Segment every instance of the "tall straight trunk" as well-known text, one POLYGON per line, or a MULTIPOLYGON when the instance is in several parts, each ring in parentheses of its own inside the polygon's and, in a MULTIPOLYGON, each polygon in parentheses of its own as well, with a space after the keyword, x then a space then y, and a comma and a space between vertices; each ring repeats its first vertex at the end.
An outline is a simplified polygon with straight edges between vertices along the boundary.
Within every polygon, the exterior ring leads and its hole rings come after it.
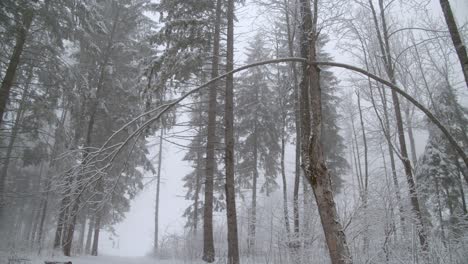
MULTIPOLYGON (((405 222, 403 206, 400 190, 397 174, 396 165, 394 154, 393 145, 390 132, 390 123, 387 104, 386 93, 385 89, 380 89, 379 83, 377 86, 383 106, 383 120, 381 124, 384 135, 388 148, 390 162, 390 166, 392 174, 392 179, 396 197, 399 209, 399 213, 400 223, 402 227, 403 233, 405 233, 405 222)), ((372 88, 370 89, 371 95, 371 99, 373 106, 375 112, 378 117, 379 115, 377 109, 376 104, 373 98, 372 88)))
POLYGON ((464 76, 465 82, 468 89, 468 57, 466 48, 458 30, 457 24, 453 15, 449 0, 440 0, 440 5, 441 5, 445 20, 450 33, 451 37, 453 43, 460 63, 464 76))
MULTIPOLYGON (((361 105, 361 101, 360 92, 357 92, 357 97, 359 116, 362 133, 362 137, 364 149, 364 174, 363 191, 362 195, 363 205, 364 210, 367 211, 368 203, 368 183, 369 179, 368 164, 368 148, 365 127, 364 122, 361 105)), ((366 220, 364 235, 363 242, 364 240, 364 253, 368 255, 369 247, 369 240, 368 221, 366 220)))
MULTIPOLYGON (((300 157, 301 153, 300 138, 301 133, 300 128, 300 111, 299 86, 297 78, 298 76, 297 68, 295 63, 291 63, 290 66, 293 77, 294 96, 295 116, 295 131, 296 135, 295 154, 295 173, 293 193, 293 218, 294 232, 296 236, 299 234, 299 196, 300 174, 300 157)), ((290 57, 294 57, 294 35, 291 31, 291 21, 289 11, 289 7, 288 0, 284 0, 284 12, 286 21, 288 42, 288 51, 290 57)))
MULTIPOLYGON (((342 225, 339 222, 339 218, 334 200, 332 189, 330 176, 324 160, 321 140, 322 122, 322 109, 320 79, 320 69, 316 66, 308 65, 303 65, 303 78, 301 82, 301 125, 302 167, 304 171, 305 177, 313 190, 330 256, 332 264, 352 263, 352 259, 348 247, 342 225)), ((301 40, 301 56, 311 61, 316 61, 317 22, 318 6, 318 1, 314 0, 314 16, 312 21, 312 14, 309 0, 300 0, 302 29, 301 40)))
MULTIPOLYGON (((392 98, 395 114, 401 155, 407 181, 412 208, 415 213, 417 224, 418 237, 423 251, 428 252, 428 244, 426 231, 425 231, 420 208, 418 195, 417 194, 413 177, 412 169, 407 150, 402 116, 400 106, 399 98, 396 92, 392 89, 392 98)), ((380 14, 382 24, 383 38, 380 32, 380 28, 378 24, 378 19, 373 5, 372 0, 369 0, 370 5, 373 17, 381 51, 382 51, 385 69, 392 84, 396 84, 395 72, 393 66, 386 22, 385 12, 383 0, 379 0, 380 14)))
POLYGON ((91 248, 93 233, 94 224, 95 220, 95 216, 91 217, 88 224, 88 228, 86 241, 85 246, 85 254, 90 254, 91 252, 91 248))
POLYGON ((411 155, 411 161, 415 167, 416 163, 417 165, 417 156, 415 142, 413 130, 413 121, 410 112, 409 106, 405 108, 405 114, 407 129, 409 139, 410 143, 411 155))
MULTIPOLYGON (((100 100, 103 95, 101 94, 104 87, 104 81, 106 73, 106 68, 110 60, 113 49, 115 34, 116 36, 117 27, 120 17, 120 7, 115 5, 116 10, 116 14, 112 22, 112 27, 105 51, 102 63, 100 63, 99 76, 96 88, 96 97, 91 103, 90 116, 87 128, 86 140, 85 140, 82 166, 85 167, 88 161, 89 149, 92 145, 91 143, 97 115, 97 112, 100 100)), ((63 252, 65 256, 70 256, 70 255, 77 216, 81 201, 81 197, 80 196, 83 192, 85 185, 79 182, 82 177, 78 176, 78 186, 70 213, 71 218, 66 229, 66 235, 63 247, 63 252)), ((98 223, 98 219, 96 219, 96 224, 98 223)), ((103 180, 101 177, 99 181, 103 180)))
POLYGON ((365 200, 363 200, 367 203, 368 182, 369 181, 368 162, 368 148, 366 134, 364 122, 361 105, 360 93, 358 91, 357 95, 358 103, 359 116, 362 133, 363 144, 364 148, 364 183, 363 181, 364 185, 363 184, 364 190, 364 196, 365 200))
MULTIPOLYGON (((16 41, 12 56, 11 57, 3 80, 2 81, 0 89, 0 127, 3 123, 3 118, 10 95, 17 69, 20 62, 21 56, 24 49, 24 45, 26 41, 26 38, 33 20, 34 13, 32 9, 28 8, 23 11, 21 19, 17 21, 16 30, 16 41)), ((3 189, 0 189, 0 195, 3 194, 3 189)), ((0 188, 3 187, 1 184, 0 188)))
MULTIPOLYGON (((250 216, 248 230, 248 253, 251 254, 255 252, 255 246, 256 224, 256 218, 257 196, 257 191, 258 169, 258 145, 257 122, 257 111, 255 111, 254 115, 254 119, 253 146, 253 169, 252 173, 253 178, 252 187, 252 198, 250 212, 250 216)), ((258 105, 258 89, 256 89, 256 102, 258 105)))
POLYGON ((101 224, 102 212, 102 210, 97 210, 94 225, 94 233, 92 246, 91 253, 92 256, 98 256, 98 252, 99 240, 101 224))
POLYGON ((40 221, 41 207, 41 201, 39 204, 39 208, 34 208, 33 224, 31 232, 28 238, 29 244, 29 246, 32 250, 35 245, 36 238, 38 233, 38 229, 40 221))
MULTIPOLYGON (((97 194, 96 196, 98 203, 96 206, 96 212, 94 226, 93 242, 92 244, 91 255, 94 256, 98 256, 99 240, 100 235, 101 223, 104 211, 105 202, 103 201, 104 193, 104 185, 103 178, 99 178, 97 181, 95 191, 97 194)), ((64 245, 64 251, 67 250, 70 252, 70 249, 65 247, 67 246, 71 246, 71 243, 64 245)), ((74 217, 76 222, 76 214, 74 217)), ((72 236, 70 242, 73 238, 72 236)))
MULTIPOLYGON (((216 164, 215 159, 216 124, 217 87, 219 83, 215 82, 209 87, 208 118, 207 135, 206 154, 205 183, 204 211, 203 216, 203 254, 202 259, 209 263, 214 262, 215 258, 215 254, 213 232, 213 190, 214 172, 216 164)), ((220 49, 220 32, 222 0, 216 0, 216 15, 215 28, 213 40, 213 50, 211 66, 211 79, 216 78, 219 74, 218 70, 220 49)))
MULTIPOLYGON (((235 196, 234 153, 234 129, 233 124, 234 120, 233 111, 233 85, 233 75, 229 74, 226 78, 225 101, 225 167, 225 172, 226 182, 225 186, 226 196, 227 229, 228 251, 228 264, 240 264, 239 253, 237 222, 237 218, 235 196)), ((234 62, 234 0, 227 0, 227 50, 226 71, 229 72, 233 70, 234 62)))
POLYGON ((78 241, 77 253, 82 254, 84 253, 84 243, 85 239, 86 223, 87 219, 86 215, 83 214, 81 218, 80 227, 80 231, 78 241))
POLYGON ((40 215, 40 220, 38 230, 37 240, 36 242, 38 245, 38 254, 40 254, 42 249, 42 245, 44 229, 45 222, 47 213, 48 205, 48 189, 44 191, 46 192, 44 195, 41 202, 40 215))
POLYGON ((6 203, 5 196, 5 191, 6 183, 8 176, 8 171, 10 163, 11 156, 13 152, 14 146, 21 124, 20 125, 26 106, 26 99, 27 101, 31 81, 33 77, 33 66, 30 66, 27 73, 26 83, 22 94, 21 99, 17 113, 15 118, 6 152, 4 159, 2 168, 0 176, 0 221, 2 221, 4 216, 4 208, 6 203))
POLYGON ((59 209, 59 213, 57 221, 57 226, 56 228, 54 241, 53 248, 56 249, 60 248, 62 245, 63 240, 64 232, 66 225, 68 214, 69 209, 71 201, 71 191, 73 180, 73 176, 68 174, 71 172, 69 171, 65 173, 66 178, 67 177, 65 185, 65 191, 62 197, 59 209))
POLYGON ((285 125, 283 125, 283 133, 281 141, 281 158, 280 156, 281 161, 280 162, 282 179, 283 191, 283 210, 285 225, 285 229, 288 236, 289 236, 290 232, 289 214, 288 205, 288 199, 287 184, 285 168, 285 150, 286 146, 285 133, 285 125))
MULTIPOLYGON (((194 204, 193 223, 192 230, 195 237, 197 234, 198 229, 199 209, 200 189, 202 174, 201 170, 202 168, 202 163, 203 159, 202 155, 198 149, 197 151, 196 156, 196 162, 197 166, 196 171, 197 169, 196 178, 195 188, 194 199, 194 204)), ((201 111, 200 114, 201 116, 201 111)))
POLYGON ((161 173, 163 146, 164 129, 162 126, 162 122, 161 124, 159 142, 159 151, 158 162, 157 181, 156 188, 155 209, 155 216, 154 221, 155 219, 154 225, 155 223, 154 240, 154 254, 156 255, 158 252, 158 248, 159 226, 159 207, 160 191, 161 173))
POLYGON ((445 246, 446 244, 445 225, 445 223, 443 220, 442 213, 442 208, 440 195, 439 182, 437 178, 437 177, 433 180, 435 180, 436 193, 437 205, 437 210, 439 221, 442 239, 442 243, 443 242, 445 246))
MULTIPOLYGON (((283 202, 283 209, 285 229, 289 239, 290 232, 290 228, 288 206, 288 201, 287 182, 285 168, 285 154, 287 131, 286 133, 287 125, 287 112, 284 108, 283 98, 279 100, 282 108, 281 117, 281 129, 280 164, 280 168, 282 180, 283 202)), ((280 57, 279 48, 279 43, 277 40, 276 49, 276 57, 278 58, 280 57)), ((281 80, 281 72, 279 68, 277 68, 277 80, 281 80)), ((283 93, 281 86, 279 89, 280 94, 284 94, 283 93)), ((258 105, 258 88, 256 93, 257 101, 258 105)), ((289 26, 289 22, 287 22, 287 26, 289 26)), ((290 19, 288 17, 287 21, 290 19)), ((257 117, 254 118, 257 120, 257 117)))

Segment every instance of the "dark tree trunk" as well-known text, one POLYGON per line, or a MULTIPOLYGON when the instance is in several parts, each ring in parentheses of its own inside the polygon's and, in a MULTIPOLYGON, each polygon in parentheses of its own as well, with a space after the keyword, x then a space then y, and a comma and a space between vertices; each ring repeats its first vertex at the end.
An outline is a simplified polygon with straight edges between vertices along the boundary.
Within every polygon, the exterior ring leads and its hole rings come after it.
MULTIPOLYGON (((86 167, 88 161, 89 149, 92 145, 92 138, 95 127, 95 124, 97 116, 97 112, 100 100, 102 97, 102 91, 104 88, 104 84, 106 72, 106 68, 109 63, 112 52, 113 51, 114 39, 116 33, 120 15, 120 8, 118 5, 116 12, 116 14, 112 22, 112 27, 105 51, 102 63, 99 64, 99 76, 96 88, 96 97, 91 103, 89 121, 87 127, 87 132, 84 147, 84 152, 82 162, 82 167, 86 167)), ((70 220, 66 230, 66 241, 63 247, 64 255, 69 257, 72 244, 76 221, 78 212, 81 202, 81 195, 84 191, 85 185, 80 182, 82 175, 79 175, 77 179, 78 181, 78 187, 75 193, 73 203, 70 214, 72 218, 70 220)), ((95 234, 95 238, 100 236, 95 234)), ((98 223, 98 219, 96 219, 96 224, 98 223)), ((102 181, 101 177, 98 182, 102 181)), ((102 184, 101 182, 96 185, 102 184)))
MULTIPOLYGON (((194 206, 193 220, 193 224, 192 228, 193 234, 195 237, 197 234, 198 229, 199 209, 200 189, 202 174, 201 170, 202 168, 202 163, 203 159, 202 154, 199 149, 197 152, 196 157, 197 155, 196 162, 197 166, 196 171, 197 171, 196 176, 195 190, 194 197, 194 202, 193 206, 194 206)), ((197 147, 201 147, 200 145, 197 147)), ((200 114, 201 116, 201 111, 200 114)))
MULTIPOLYGON (((209 88, 208 117, 207 137, 206 154, 205 190, 203 224, 203 254, 202 259, 209 263, 214 262, 215 258, 215 254, 213 232, 213 188, 214 172, 216 164, 215 159, 216 124, 216 110, 217 84, 215 81, 209 88)), ((223 0, 217 0, 216 5, 216 13, 215 30, 213 40, 213 46, 211 79, 218 77, 218 73, 220 37, 221 11, 223 0)))
POLYGON ((445 20, 450 33, 451 37, 453 43, 463 72, 465 81, 467 87, 468 89, 468 58, 467 51, 459 32, 456 23, 455 19, 453 15, 449 0, 440 0, 440 4, 442 8, 444 15, 445 20))
POLYGON ((92 256, 98 256, 98 251, 99 239, 101 223, 102 211, 100 210, 98 210, 96 216, 94 224, 94 233, 92 246, 91 253, 92 256))
MULTIPOLYGON (((322 121, 321 106, 320 69, 316 66, 308 65, 303 64, 303 78, 301 82, 301 125, 302 167, 304 171, 305 177, 312 188, 314 193, 331 260, 332 264, 352 263, 351 255, 348 248, 343 228, 339 222, 339 218, 333 196, 330 176, 326 167, 321 144, 321 123, 322 121)), ((309 0, 300 0, 302 29, 301 40, 301 56, 311 61, 316 61, 317 19, 318 5, 317 0, 314 1, 314 18, 312 21, 312 14, 309 0)))
MULTIPOLYGON (((16 41, 12 56, 11 57, 3 80, 0 89, 0 127, 3 123, 3 117, 5 113, 7 104, 9 99, 11 88, 12 88, 15 76, 25 44, 27 35, 31 25, 33 18, 34 14, 32 9, 27 9, 22 12, 21 23, 19 20, 16 29, 16 41)), ((0 189, 0 194, 3 194, 3 189, 0 189)))
MULTIPOLYGON (((407 181, 412 208, 415 213, 418 229, 419 241, 424 252, 427 252, 428 248, 427 236, 424 227, 419 203, 419 199, 417 194, 413 177, 411 164, 406 145, 406 141, 404 131, 403 122, 398 94, 392 89, 392 98, 395 114, 401 155, 407 181)), ((380 13, 380 17, 382 21, 383 38, 382 36, 378 22, 378 18, 371 0, 369 0, 380 48, 384 56, 383 55, 384 66, 391 83, 395 85, 396 83, 395 73, 391 56, 386 20, 383 1, 379 0, 380 13)))
MULTIPOLYGON (((233 113, 233 74, 229 74, 226 78, 225 105, 225 152, 226 182, 225 186, 226 196, 226 203, 227 223, 228 229, 227 233, 228 243, 228 264, 240 264, 239 253, 236 206, 235 197, 234 152, 234 129, 233 124, 234 120, 233 113)), ((227 52, 226 71, 229 72, 233 70, 234 60, 234 0, 228 0, 227 5, 227 52)))
POLYGON ((29 95, 30 84, 33 77, 33 66, 30 66, 27 73, 26 83, 22 94, 21 99, 17 113, 15 118, 5 156, 3 162, 3 164, 0 176, 0 221, 2 221, 4 216, 4 207, 6 203, 5 195, 5 191, 6 183, 8 176, 8 171, 14 147, 15 142, 19 132, 23 115, 26 105, 26 101, 29 95))

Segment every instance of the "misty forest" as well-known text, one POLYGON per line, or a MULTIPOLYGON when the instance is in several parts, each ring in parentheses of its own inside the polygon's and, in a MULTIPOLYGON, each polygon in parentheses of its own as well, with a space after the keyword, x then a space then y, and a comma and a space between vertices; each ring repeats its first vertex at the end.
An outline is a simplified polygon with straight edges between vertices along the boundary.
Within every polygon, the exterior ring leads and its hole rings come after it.
POLYGON ((0 264, 96 264, 203 263, 250 264, 313 263, 468 264, 468 56, 465 44, 468 40, 468 2, 462 0, 0 0, 0 264))

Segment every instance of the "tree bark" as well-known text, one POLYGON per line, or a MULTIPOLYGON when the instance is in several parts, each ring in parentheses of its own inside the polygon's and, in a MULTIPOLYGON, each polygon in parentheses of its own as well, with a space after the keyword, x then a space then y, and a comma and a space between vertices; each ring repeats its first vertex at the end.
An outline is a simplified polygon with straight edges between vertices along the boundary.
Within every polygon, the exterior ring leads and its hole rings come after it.
POLYGON ((461 66, 465 81, 467 87, 468 89, 468 58, 467 51, 457 27, 455 19, 453 15, 449 0, 440 0, 440 5, 441 5, 445 20, 451 36, 452 41, 454 46, 461 66))
MULTIPOLYGON (((227 75, 226 79, 225 102, 225 172, 226 182, 225 186, 226 196, 226 203, 227 223, 228 229, 227 233, 228 247, 228 264, 240 264, 238 242, 237 219, 235 196, 234 153, 234 129, 233 124, 234 120, 233 113, 233 73, 227 75)), ((228 0, 227 5, 227 50, 226 71, 230 73, 233 69, 234 63, 234 0, 228 0)))
MULTIPOLYGON (((112 27, 103 58, 103 61, 100 65, 98 82, 96 88, 96 98, 91 101, 89 123, 88 121, 86 138, 84 146, 84 152, 82 160, 82 166, 85 167, 88 162, 89 149, 92 145, 92 138, 96 120, 98 107, 102 91, 104 88, 104 80, 106 72, 106 68, 109 62, 112 52, 112 47, 114 43, 114 39, 117 29, 117 24, 119 20, 120 12, 120 7, 117 7, 116 14, 113 20, 112 27)), ((82 177, 78 174, 78 186, 74 200, 72 201, 73 205, 70 212, 71 220, 66 227, 66 238, 63 247, 64 256, 70 256, 70 255, 77 216, 81 201, 81 195, 85 187, 85 185, 79 182, 82 177)), ((98 219, 96 219, 96 224, 98 223, 98 219)), ((98 181, 102 181, 101 177, 98 181)), ((96 237, 100 237, 98 233, 96 237)))
MULTIPOLYGON (((314 193, 331 260, 333 264, 349 263, 353 262, 348 248, 343 228, 340 224, 332 191, 331 181, 322 151, 321 138, 322 113, 320 79, 320 69, 315 65, 303 66, 303 77, 301 83, 301 125, 302 167, 304 171, 305 177, 312 188, 314 193)), ((316 56, 317 24, 318 0, 314 0, 314 16, 312 21, 312 14, 309 0, 300 0, 302 24, 301 45, 301 56, 315 62, 316 56)))
MULTIPOLYGON (((252 174, 253 178, 252 185, 252 198, 250 212, 250 216, 248 230, 248 253, 251 254, 255 252, 255 245, 256 223, 256 218, 257 196, 257 190, 258 168, 258 143, 257 124, 257 120, 258 116, 257 113, 258 108, 254 113, 254 120, 253 143, 253 169, 252 174)), ((255 94, 256 105, 258 106, 259 101, 258 96, 258 90, 257 85, 255 85, 256 95, 255 94)))
POLYGON ((283 210, 285 225, 285 229, 288 236, 290 235, 289 211, 288 208, 288 199, 287 184, 285 168, 285 150, 286 146, 285 133, 286 133, 285 129, 285 125, 283 123, 283 134, 281 140, 281 160, 280 162, 282 179, 283 191, 283 210))
POLYGON ((94 216, 89 220, 88 227, 87 236, 85 246, 85 254, 90 254, 91 252, 91 248, 93 233, 93 229, 95 220, 95 216, 94 216))
POLYGON ((160 134, 159 141, 159 151, 158 162, 157 181, 156 188, 155 209, 155 217, 154 221, 155 221, 154 242, 154 253, 155 255, 158 253, 158 249, 159 243, 158 245, 159 231, 159 210, 160 190, 161 174, 163 143, 164 129, 161 122, 160 134))
MULTIPOLYGON (((363 144, 364 148, 364 177, 362 197, 364 211, 367 211, 368 203, 368 183, 369 179, 368 162, 368 148, 365 128, 363 116, 362 111, 361 104, 360 91, 357 92, 357 97, 359 116, 362 133, 363 144)), ((369 232, 368 227, 369 223, 368 220, 365 220, 365 226, 363 242, 364 252, 367 255, 369 251, 369 232)))
POLYGON ((99 239, 101 224, 102 212, 103 211, 98 209, 96 213, 96 216, 94 224, 94 233, 92 246, 91 253, 92 256, 98 256, 98 251, 99 239))
POLYGON ((84 244, 85 238, 86 222, 87 218, 86 215, 82 215, 80 225, 80 231, 78 241, 77 253, 82 254, 84 253, 84 244))
MULTIPOLYGON (((209 88, 208 117, 207 135, 206 156, 205 188, 203 227, 203 233, 204 237, 203 244, 203 254, 202 259, 209 263, 214 262, 215 258, 215 254, 213 232, 213 196, 214 172, 216 164, 215 159, 216 124, 217 87, 217 83, 213 82, 209 88)), ((213 41, 213 47, 211 77, 212 79, 218 77, 218 69, 220 49, 220 34, 221 14, 222 0, 216 0, 216 14, 215 29, 213 41)))
MULTIPOLYGON (((411 164, 407 150, 402 117, 398 95, 393 89, 392 92, 392 98, 395 114, 401 155, 407 181, 412 208, 415 213, 416 219, 417 221, 419 241, 424 252, 427 252, 428 248, 427 236, 425 231, 417 193, 415 187, 411 164)), ((383 0, 379 0, 380 16, 382 21, 383 37, 382 36, 378 22, 377 16, 371 0, 369 0, 370 5, 378 37, 380 49, 384 55, 383 57, 385 69, 389 78, 391 83, 395 85, 396 83, 395 73, 391 56, 390 47, 387 28, 386 24, 383 0)))
MULTIPOLYGON (((12 88, 16 72, 19 64, 26 40, 27 35, 31 26, 34 15, 33 9, 28 8, 22 12, 21 22, 17 21, 16 32, 16 41, 12 56, 11 57, 3 80, 0 89, 0 127, 3 123, 3 117, 5 113, 7 104, 9 99, 11 88, 12 88)), ((0 194, 2 194, 4 190, 0 190, 0 194)))
MULTIPOLYGON (((300 163, 301 150, 300 141, 301 134, 300 123, 300 109, 299 86, 297 78, 298 75, 297 68, 294 62, 291 62, 290 65, 293 77, 295 108, 295 131, 296 135, 295 154, 295 174, 293 192, 293 218, 294 232, 297 237, 299 234, 299 194, 300 176, 301 172, 300 163)), ((291 27, 292 27, 290 18, 288 1, 284 0, 284 10, 286 22, 287 29, 288 43, 288 51, 290 57, 294 57, 294 35, 291 31, 291 27)))
POLYGON ((6 152, 4 159, 4 164, 3 164, 0 176, 0 221, 3 220, 5 207, 6 203, 5 191, 6 183, 8 176, 8 171, 10 163, 11 157, 14 147, 15 142, 19 132, 21 123, 25 109, 26 99, 27 101, 31 81, 33 77, 33 66, 30 66, 27 73, 26 83, 22 94, 21 99, 17 113, 15 118, 6 152))
MULTIPOLYGON (((196 181, 195 185, 194 202, 193 224, 192 228, 193 234, 195 237, 197 234, 198 227, 199 211, 200 188, 202 175, 201 169, 202 167, 202 159, 203 161, 202 153, 200 153, 200 150, 197 150, 196 156, 196 181)), ((202 146, 198 145, 199 149, 202 146)), ((201 113, 200 111, 200 115, 201 117, 201 113)))

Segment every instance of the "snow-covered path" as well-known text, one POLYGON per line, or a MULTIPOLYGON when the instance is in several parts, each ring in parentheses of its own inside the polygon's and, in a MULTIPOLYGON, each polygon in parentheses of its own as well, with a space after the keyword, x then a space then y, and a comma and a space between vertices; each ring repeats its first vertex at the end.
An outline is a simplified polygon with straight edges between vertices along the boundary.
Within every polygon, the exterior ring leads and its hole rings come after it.
POLYGON ((177 263, 169 260, 158 260, 145 257, 130 257, 108 256, 100 256, 96 257, 88 256, 82 257, 73 257, 69 259, 74 264, 151 264, 160 264, 158 263, 164 264, 177 263))
MULTIPOLYGON (((34 258, 23 257, 32 261, 28 262, 22 262, 29 264, 44 264, 44 261, 70 261, 74 264, 171 264, 202 263, 200 262, 189 262, 181 260, 162 260, 146 257, 132 257, 110 256, 100 256, 96 257, 88 256, 83 256, 81 257, 70 257, 72 258, 60 257, 56 258, 52 257, 38 257, 34 258)), ((8 263, 7 258, 0 258, 0 264, 8 263)))

